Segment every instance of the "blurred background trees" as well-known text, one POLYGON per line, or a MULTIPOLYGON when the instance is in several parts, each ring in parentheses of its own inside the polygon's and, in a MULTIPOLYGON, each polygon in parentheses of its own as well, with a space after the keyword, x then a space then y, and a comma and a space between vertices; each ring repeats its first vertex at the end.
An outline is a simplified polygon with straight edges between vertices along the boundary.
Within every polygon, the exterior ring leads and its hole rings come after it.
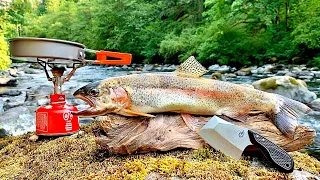
POLYGON ((261 65, 267 63, 303 63, 312 66, 320 66, 320 5, 319 0, 41 0, 12 0, 11 4, 3 1, 0 5, 0 20, 1 24, 0 35, 0 51, 1 69, 8 64, 7 49, 6 41, 10 38, 21 36, 51 38, 74 41, 85 44, 88 48, 133 53, 135 63, 178 63, 193 54, 200 61, 207 66, 215 63, 226 64, 239 67, 253 65, 261 65))

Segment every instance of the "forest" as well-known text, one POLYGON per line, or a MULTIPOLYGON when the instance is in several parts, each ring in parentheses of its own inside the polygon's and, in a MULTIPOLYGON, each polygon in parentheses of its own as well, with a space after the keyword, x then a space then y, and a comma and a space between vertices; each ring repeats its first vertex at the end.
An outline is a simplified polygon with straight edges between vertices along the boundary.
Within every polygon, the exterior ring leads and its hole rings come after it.
POLYGON ((105 50, 133 53, 133 63, 156 63, 160 64, 167 63, 177 64, 193 54, 203 65, 220 64, 225 64, 237 67, 244 67, 254 65, 260 65, 268 63, 303 64, 320 67, 320 0, 16 0, 8 1, 0 0, 0 69, 5 69, 11 62, 8 55, 8 39, 16 37, 36 37, 60 39, 74 41, 85 44, 88 49, 105 50))

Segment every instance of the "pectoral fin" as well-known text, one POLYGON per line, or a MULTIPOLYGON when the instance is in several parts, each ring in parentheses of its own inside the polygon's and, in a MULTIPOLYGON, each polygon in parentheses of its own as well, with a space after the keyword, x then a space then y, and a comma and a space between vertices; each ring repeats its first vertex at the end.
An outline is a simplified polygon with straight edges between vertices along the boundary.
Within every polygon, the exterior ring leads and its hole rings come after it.
POLYGON ((131 116, 141 116, 150 117, 154 117, 156 116, 149 114, 140 112, 132 111, 134 110, 125 109, 121 109, 121 112, 119 114, 131 116))
POLYGON ((196 126, 198 122, 198 119, 197 119, 193 117, 189 114, 181 113, 181 116, 187 126, 187 128, 188 126, 190 130, 194 131, 196 130, 196 126))

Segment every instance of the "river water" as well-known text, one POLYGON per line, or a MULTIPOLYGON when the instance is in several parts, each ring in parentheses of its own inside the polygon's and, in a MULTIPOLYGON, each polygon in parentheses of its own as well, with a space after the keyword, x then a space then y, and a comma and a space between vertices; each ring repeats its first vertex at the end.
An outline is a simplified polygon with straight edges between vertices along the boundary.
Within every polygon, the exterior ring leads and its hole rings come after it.
MULTIPOLYGON (((91 82, 104 79, 115 76, 128 75, 129 71, 122 70, 121 68, 117 69, 110 69, 109 67, 101 66, 87 66, 77 70, 76 72, 69 82, 66 82, 63 86, 63 90, 66 90, 65 93, 68 97, 72 97, 73 91, 91 82)), ((319 159, 320 157, 320 120, 319 122, 320 117, 309 116, 302 118, 299 123, 317 130, 317 135, 313 144, 309 146, 305 149, 306 151, 319 159)), ((52 86, 52 82, 48 82, 46 78, 44 73, 40 74, 28 74, 27 76, 23 76, 19 79, 19 83, 17 87, 11 87, 14 89, 24 90, 28 89, 42 85, 47 85, 52 86)), ((227 78, 227 81, 239 84, 250 84, 254 81, 258 80, 260 78, 249 76, 239 76, 235 78, 227 78)), ((306 84, 308 84, 308 89, 314 92, 320 97, 320 84, 311 82, 306 84)), ((210 74, 204 77, 210 77, 210 74)), ((34 130, 34 126, 32 129, 34 130)), ((67 70, 70 71, 70 69, 67 70)))

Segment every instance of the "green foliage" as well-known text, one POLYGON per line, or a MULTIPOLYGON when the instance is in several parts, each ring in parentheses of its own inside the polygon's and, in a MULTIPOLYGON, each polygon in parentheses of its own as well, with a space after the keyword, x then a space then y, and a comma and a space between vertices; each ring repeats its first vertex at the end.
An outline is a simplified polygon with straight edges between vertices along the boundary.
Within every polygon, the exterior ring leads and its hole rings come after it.
POLYGON ((2 18, 0 26, 6 38, 25 36, 51 38, 69 40, 83 43, 90 49, 117 51, 132 53, 134 62, 157 63, 179 63, 192 54, 205 65, 216 63, 238 66, 261 65, 265 63, 294 63, 297 56, 304 61, 298 62, 318 66, 313 61, 313 57, 318 57, 320 48, 320 3, 316 0, 261 0, 257 1, 237 0, 163 0, 159 1, 141 0, 123 0, 119 1, 109 0, 13 0, 6 10, 0 11, 2 18))
POLYGON ((2 70, 7 69, 11 62, 9 57, 8 54, 8 46, 3 36, 0 36, 0 70, 2 70))

